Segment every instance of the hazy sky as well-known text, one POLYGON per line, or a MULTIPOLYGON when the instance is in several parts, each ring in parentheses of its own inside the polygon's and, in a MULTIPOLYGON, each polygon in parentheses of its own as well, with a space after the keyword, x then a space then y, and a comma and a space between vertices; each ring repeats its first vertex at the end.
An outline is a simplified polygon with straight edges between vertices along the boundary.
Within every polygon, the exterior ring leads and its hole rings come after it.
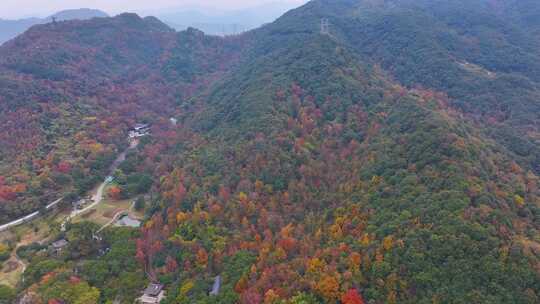
POLYGON ((148 12, 155 12, 169 8, 196 7, 204 7, 218 9, 236 9, 254 6, 270 2, 285 2, 295 4, 300 4, 307 1, 301 0, 0 0, 0 18, 7 18, 11 19, 32 16, 45 16, 64 9, 77 8, 95 8, 103 10, 110 14, 115 14, 126 11, 143 13, 148 12))

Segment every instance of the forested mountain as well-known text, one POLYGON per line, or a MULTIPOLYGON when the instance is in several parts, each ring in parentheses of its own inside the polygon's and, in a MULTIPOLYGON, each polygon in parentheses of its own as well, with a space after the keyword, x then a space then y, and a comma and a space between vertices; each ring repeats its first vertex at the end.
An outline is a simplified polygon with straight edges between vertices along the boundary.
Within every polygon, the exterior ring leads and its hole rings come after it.
POLYGON ((102 178, 117 151, 127 144, 124 134, 136 120, 156 119, 155 112, 168 119, 166 113, 174 113, 174 106, 214 78, 227 66, 233 63, 237 45, 215 37, 204 37, 202 33, 192 29, 177 34, 155 18, 142 19, 135 15, 125 14, 113 18, 65 22, 34 27, 22 36, 5 44, 0 50, 0 78, 2 93, 0 97, 0 124, 3 131, 0 136, 0 164, 2 179, 0 193, 0 220, 4 222, 28 213, 62 196, 72 197, 86 192, 102 178))
POLYGON ((91 9, 73 9, 61 11, 46 18, 28 18, 16 20, 8 20, 0 19, 0 44, 13 38, 22 33, 34 25, 51 22, 54 18, 59 21, 71 20, 75 19, 84 20, 99 17, 108 17, 108 15, 102 11, 91 9))
POLYGON ((125 142, 125 132, 135 121, 152 123, 152 136, 145 138, 116 173, 119 194, 130 198, 129 179, 143 173, 153 178, 150 200, 145 203, 146 222, 141 229, 107 228, 101 240, 93 239, 94 223, 73 224, 63 236, 69 240, 69 249, 60 256, 37 253, 28 255, 30 264, 18 291, 37 303, 111 303, 116 300, 130 304, 148 282, 161 282, 168 292, 164 303, 535 303, 540 300, 540 188, 540 129, 539 2, 511 0, 388 0, 314 0, 269 24, 245 34, 226 38, 207 36, 194 29, 175 33, 157 19, 130 15, 38 26, 0 48, 0 173, 0 205, 4 221, 68 192, 81 194, 93 186, 125 142), (221 278, 219 295, 208 295, 216 276, 221 278), (322 18, 329 19, 329 34, 320 31, 322 18))

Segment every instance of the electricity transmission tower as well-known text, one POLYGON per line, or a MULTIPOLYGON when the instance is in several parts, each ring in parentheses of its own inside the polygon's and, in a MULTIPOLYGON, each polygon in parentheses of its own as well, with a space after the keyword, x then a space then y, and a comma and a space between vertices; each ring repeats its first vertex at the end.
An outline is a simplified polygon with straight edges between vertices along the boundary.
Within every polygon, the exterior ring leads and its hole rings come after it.
POLYGON ((329 27, 330 29, 329 20, 327 18, 323 18, 322 20, 321 18, 321 34, 324 35, 330 35, 330 32, 329 27))

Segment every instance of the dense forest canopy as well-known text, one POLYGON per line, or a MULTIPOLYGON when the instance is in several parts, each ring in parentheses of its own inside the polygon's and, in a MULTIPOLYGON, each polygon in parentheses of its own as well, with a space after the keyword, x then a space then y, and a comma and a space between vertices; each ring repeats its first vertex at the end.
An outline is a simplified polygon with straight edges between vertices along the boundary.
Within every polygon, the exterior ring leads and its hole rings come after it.
POLYGON ((151 132, 115 172, 116 184, 111 196, 124 199, 147 193, 136 205, 146 214, 142 228, 105 228, 102 238, 94 239, 95 223, 75 223, 53 237, 69 240, 68 249, 60 255, 44 254, 37 243, 19 250, 29 262, 24 281, 16 291, 0 289, 0 300, 16 293, 39 303, 131 303, 149 282, 164 284, 168 296, 161 303, 539 303, 540 299, 540 64, 540 2, 529 0, 416 0, 314 0, 269 24, 239 36, 215 37, 194 29, 176 33, 156 19, 125 14, 112 18, 52 23, 35 27, 0 48, 0 222, 5 222, 35 210, 58 197, 83 195, 103 178, 115 156, 127 146, 126 131, 137 122, 151 123, 151 132), (217 275, 222 280, 218 295, 209 294, 217 275), (322 18, 329 19, 329 35, 320 31, 322 18))

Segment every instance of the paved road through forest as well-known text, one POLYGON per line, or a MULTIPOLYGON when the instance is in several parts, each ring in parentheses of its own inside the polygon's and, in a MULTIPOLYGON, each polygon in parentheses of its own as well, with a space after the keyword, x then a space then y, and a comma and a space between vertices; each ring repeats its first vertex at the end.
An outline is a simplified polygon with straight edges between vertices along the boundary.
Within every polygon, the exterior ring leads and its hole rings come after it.
POLYGON ((104 190, 107 185, 113 180, 112 176, 114 172, 118 167, 125 159, 128 151, 137 147, 140 141, 136 140, 131 141, 130 146, 123 152, 116 159, 111 166, 109 175, 97 189, 95 193, 92 197, 92 203, 84 208, 79 210, 73 210, 70 215, 65 218, 61 225, 62 230, 64 230, 66 223, 67 223, 74 218, 90 210, 99 204, 103 199, 104 190))
MULTIPOLYGON (((125 159, 128 151, 137 147, 139 143, 139 139, 135 139, 130 142, 130 146, 126 150, 121 153, 113 163, 110 168, 110 173, 102 184, 97 188, 96 192, 93 196, 93 203, 83 209, 79 210, 74 210, 62 223, 62 228, 70 220, 79 215, 90 210, 102 201, 103 197, 103 193, 106 185, 112 181, 111 176, 117 168, 125 159)), ((13 221, 6 224, 0 226, 0 232, 4 231, 16 226, 23 224, 32 220, 36 218, 40 215, 40 211, 35 211, 35 212, 13 221)), ((47 210, 51 209, 61 202, 63 198, 61 198, 45 206, 47 210)))

